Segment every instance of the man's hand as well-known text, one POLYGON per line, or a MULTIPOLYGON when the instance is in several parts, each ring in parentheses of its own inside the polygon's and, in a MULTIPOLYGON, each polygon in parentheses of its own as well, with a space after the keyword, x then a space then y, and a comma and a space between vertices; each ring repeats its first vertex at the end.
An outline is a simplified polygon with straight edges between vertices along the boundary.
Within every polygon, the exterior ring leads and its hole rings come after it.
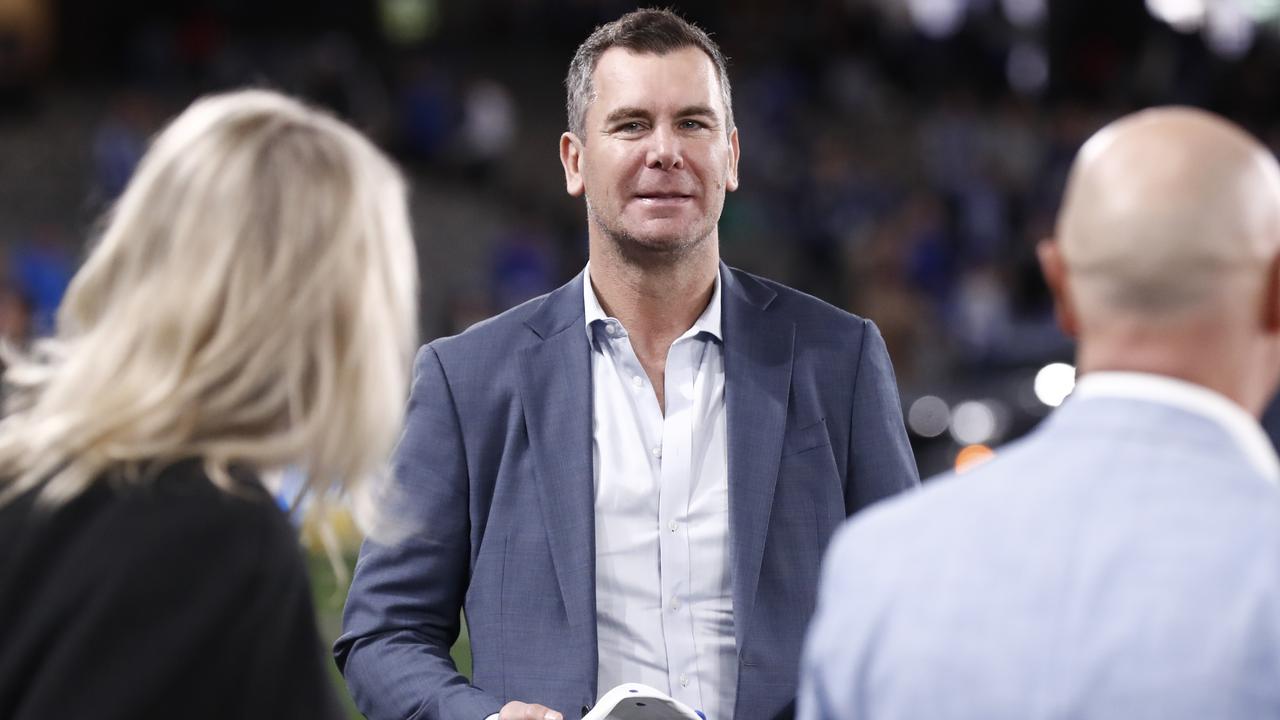
POLYGON ((542 705, 513 701, 508 703, 500 710, 500 720, 564 720, 561 713, 550 709, 542 705))

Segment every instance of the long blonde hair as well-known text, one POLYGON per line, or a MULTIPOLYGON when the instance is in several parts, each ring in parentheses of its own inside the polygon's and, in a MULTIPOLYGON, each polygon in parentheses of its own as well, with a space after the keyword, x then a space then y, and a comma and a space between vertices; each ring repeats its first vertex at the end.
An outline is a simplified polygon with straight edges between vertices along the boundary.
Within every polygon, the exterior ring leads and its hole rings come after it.
POLYGON ((40 501, 56 505, 72 499, 103 478, 144 483, 140 468, 183 458, 200 458, 214 483, 231 490, 230 465, 241 465, 264 473, 292 465, 306 472, 310 492, 352 488, 380 470, 400 428, 416 335, 417 265, 407 217, 405 185, 391 163, 361 135, 334 118, 271 91, 247 90, 199 99, 159 134, 112 213, 99 242, 71 283, 58 315, 56 334, 7 369, 10 409, 0 425, 0 504, 36 487, 40 501))

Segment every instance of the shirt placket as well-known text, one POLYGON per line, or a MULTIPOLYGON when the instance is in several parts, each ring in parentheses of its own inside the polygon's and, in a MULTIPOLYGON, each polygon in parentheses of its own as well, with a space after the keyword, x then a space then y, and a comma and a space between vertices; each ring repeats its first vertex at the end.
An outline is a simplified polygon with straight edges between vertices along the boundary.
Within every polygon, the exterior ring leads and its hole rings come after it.
POLYGON ((662 615, 668 663, 669 684, 672 696, 695 708, 702 706, 700 685, 697 670, 692 609, 689 600, 691 577, 688 523, 693 426, 695 412, 696 351, 700 343, 690 337, 677 340, 669 351, 665 377, 666 412, 663 420, 659 507, 659 548, 660 584, 665 604, 662 615))

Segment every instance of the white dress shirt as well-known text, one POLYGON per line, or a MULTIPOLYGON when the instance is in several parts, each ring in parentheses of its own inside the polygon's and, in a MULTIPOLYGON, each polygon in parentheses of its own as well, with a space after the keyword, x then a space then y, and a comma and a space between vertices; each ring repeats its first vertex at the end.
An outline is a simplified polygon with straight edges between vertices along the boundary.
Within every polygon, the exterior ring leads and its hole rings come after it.
POLYGON ((1235 402, 1215 391, 1205 387, 1167 376, 1137 372, 1099 371, 1083 375, 1072 392, 1073 398, 1114 397, 1141 400, 1168 405, 1205 417, 1221 427, 1234 441, 1257 471, 1272 482, 1280 482, 1280 462, 1273 446, 1257 420, 1235 402))
POLYGON ((721 328, 721 281, 718 274, 710 302, 695 324, 673 342, 668 352, 664 380, 665 416, 622 324, 604 312, 591 284, 589 268, 584 272, 585 323, 592 355, 593 445, 595 504, 596 606, 599 662, 598 689, 602 694, 623 681, 652 685, 715 720, 730 720, 733 716, 737 674, 729 548, 725 383, 721 328))

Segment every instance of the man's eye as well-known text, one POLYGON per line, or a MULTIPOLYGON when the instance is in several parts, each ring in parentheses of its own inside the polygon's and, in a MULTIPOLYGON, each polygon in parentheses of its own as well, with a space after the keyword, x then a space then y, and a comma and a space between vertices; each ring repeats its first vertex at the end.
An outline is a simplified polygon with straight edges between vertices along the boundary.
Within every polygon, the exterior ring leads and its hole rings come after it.
POLYGON ((642 123, 638 121, 628 121, 630 122, 621 123, 614 129, 619 132, 632 133, 641 131, 644 127, 642 123))
POLYGON ((707 124, 699 120, 687 119, 679 122, 679 128, 689 130, 703 129, 707 127, 707 124))

